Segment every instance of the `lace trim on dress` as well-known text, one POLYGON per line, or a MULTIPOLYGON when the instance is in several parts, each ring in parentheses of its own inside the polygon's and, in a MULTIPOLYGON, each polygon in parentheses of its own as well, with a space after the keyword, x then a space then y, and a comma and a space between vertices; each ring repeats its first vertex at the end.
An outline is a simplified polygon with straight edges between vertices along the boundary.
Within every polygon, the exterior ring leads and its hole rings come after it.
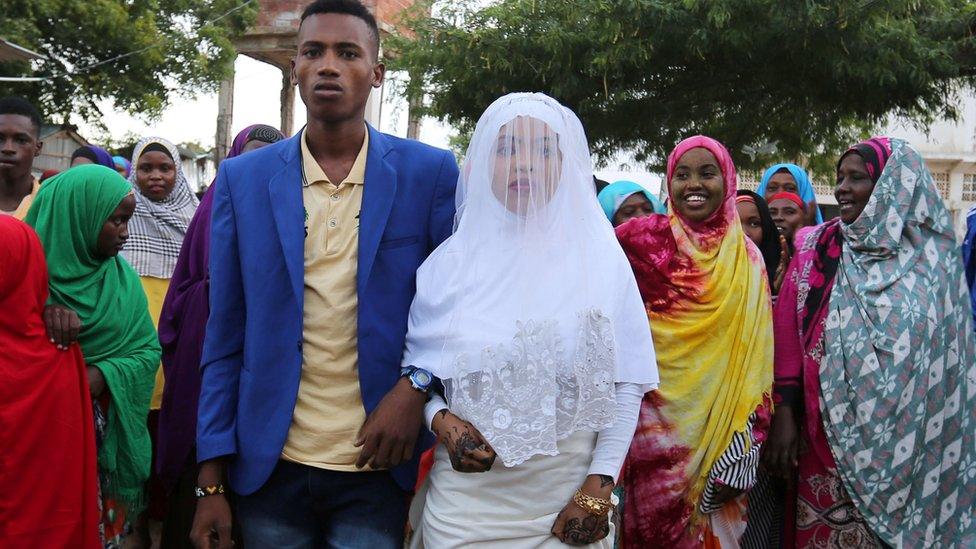
POLYGON ((613 424, 616 402, 614 391, 616 363, 612 322, 599 310, 592 309, 578 313, 577 344, 571 355, 567 353, 556 320, 516 322, 516 331, 510 344, 501 343, 484 348, 474 364, 467 353, 455 358, 457 377, 446 382, 448 401, 452 412, 476 426, 507 467, 513 467, 536 455, 558 455, 557 442, 578 431, 599 431, 613 424))

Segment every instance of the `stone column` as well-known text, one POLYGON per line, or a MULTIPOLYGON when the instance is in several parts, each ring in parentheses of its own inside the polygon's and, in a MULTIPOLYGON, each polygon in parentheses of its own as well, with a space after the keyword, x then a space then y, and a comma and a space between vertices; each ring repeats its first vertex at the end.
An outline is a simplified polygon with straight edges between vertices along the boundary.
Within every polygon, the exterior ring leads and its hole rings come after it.
POLYGON ((234 61, 230 61, 230 73, 220 82, 218 96, 218 112, 215 142, 215 165, 219 166, 220 162, 226 157, 232 144, 232 137, 231 132, 233 117, 234 83, 235 78, 234 61))
POLYGON ((282 86, 280 96, 280 107, 281 131, 287 137, 293 134, 294 116, 295 88, 291 85, 290 67, 282 67, 282 86))

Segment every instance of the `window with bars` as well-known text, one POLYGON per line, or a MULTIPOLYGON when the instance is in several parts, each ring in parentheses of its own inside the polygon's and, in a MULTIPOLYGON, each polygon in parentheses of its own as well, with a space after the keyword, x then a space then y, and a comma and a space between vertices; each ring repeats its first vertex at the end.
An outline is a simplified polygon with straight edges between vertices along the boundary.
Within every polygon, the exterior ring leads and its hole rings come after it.
MULTIPOLYGON (((758 187, 761 180, 761 173, 756 171, 744 171, 738 173, 738 188, 755 191, 758 187)), ((833 195, 834 189, 834 182, 828 179, 824 180, 820 180, 814 179, 812 183, 816 194, 821 195, 833 195)))
POLYGON ((816 179, 812 181, 816 195, 824 195, 833 196, 836 182, 829 179, 816 179))
POLYGON ((758 188, 761 178, 759 173, 755 171, 743 171, 738 174, 738 188, 748 190, 754 191, 758 188))
POLYGON ((950 192, 949 172, 934 172, 932 176, 938 191, 943 200, 949 200, 950 192))
POLYGON ((976 173, 965 173, 963 179, 962 200, 965 202, 976 202, 976 173))

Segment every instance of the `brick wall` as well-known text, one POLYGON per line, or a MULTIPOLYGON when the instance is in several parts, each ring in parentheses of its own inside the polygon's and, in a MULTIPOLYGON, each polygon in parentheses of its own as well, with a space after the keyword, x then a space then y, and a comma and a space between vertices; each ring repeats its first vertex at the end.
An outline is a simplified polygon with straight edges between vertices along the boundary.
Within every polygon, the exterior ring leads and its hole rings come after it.
POLYGON ((399 17, 400 12, 414 4, 414 0, 378 0, 378 9, 373 13, 376 13, 379 21, 387 22, 391 24, 395 24, 399 17))
MULTIPOLYGON (((301 13, 310 0, 259 0, 259 10, 254 27, 263 28, 297 28, 301 13)), ((393 23, 402 10, 413 5, 414 0, 361 0, 375 14, 380 22, 393 23)))

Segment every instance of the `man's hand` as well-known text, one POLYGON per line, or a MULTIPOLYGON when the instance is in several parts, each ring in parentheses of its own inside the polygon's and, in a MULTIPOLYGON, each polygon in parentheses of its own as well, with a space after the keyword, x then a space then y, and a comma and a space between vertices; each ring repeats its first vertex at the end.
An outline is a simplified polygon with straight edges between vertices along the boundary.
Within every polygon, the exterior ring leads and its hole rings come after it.
MULTIPOLYGON (((229 549, 233 547, 232 534, 232 518, 230 506, 224 494, 215 494, 198 499, 190 536, 191 541, 196 549, 229 549)), ((223 474, 222 465, 217 459, 202 463, 198 477, 198 486, 209 486, 222 483, 223 474)))
POLYGON ((49 340, 61 350, 67 350, 70 345, 77 340, 80 330, 81 325, 80 320, 76 312, 69 308, 55 304, 45 306, 43 317, 46 327, 49 340))
POLYGON ((451 413, 447 409, 443 409, 435 415, 431 428, 446 449, 454 469, 459 472, 466 473, 477 473, 489 471, 497 455, 478 430, 469 422, 463 420, 451 413))
POLYGON ((426 401, 426 394, 414 389, 407 378, 401 378, 394 387, 384 397, 379 404, 367 418, 359 432, 354 446, 363 448, 355 467, 362 468, 368 464, 375 469, 387 469, 409 460, 413 455, 415 444, 423 422, 423 407, 426 401))

